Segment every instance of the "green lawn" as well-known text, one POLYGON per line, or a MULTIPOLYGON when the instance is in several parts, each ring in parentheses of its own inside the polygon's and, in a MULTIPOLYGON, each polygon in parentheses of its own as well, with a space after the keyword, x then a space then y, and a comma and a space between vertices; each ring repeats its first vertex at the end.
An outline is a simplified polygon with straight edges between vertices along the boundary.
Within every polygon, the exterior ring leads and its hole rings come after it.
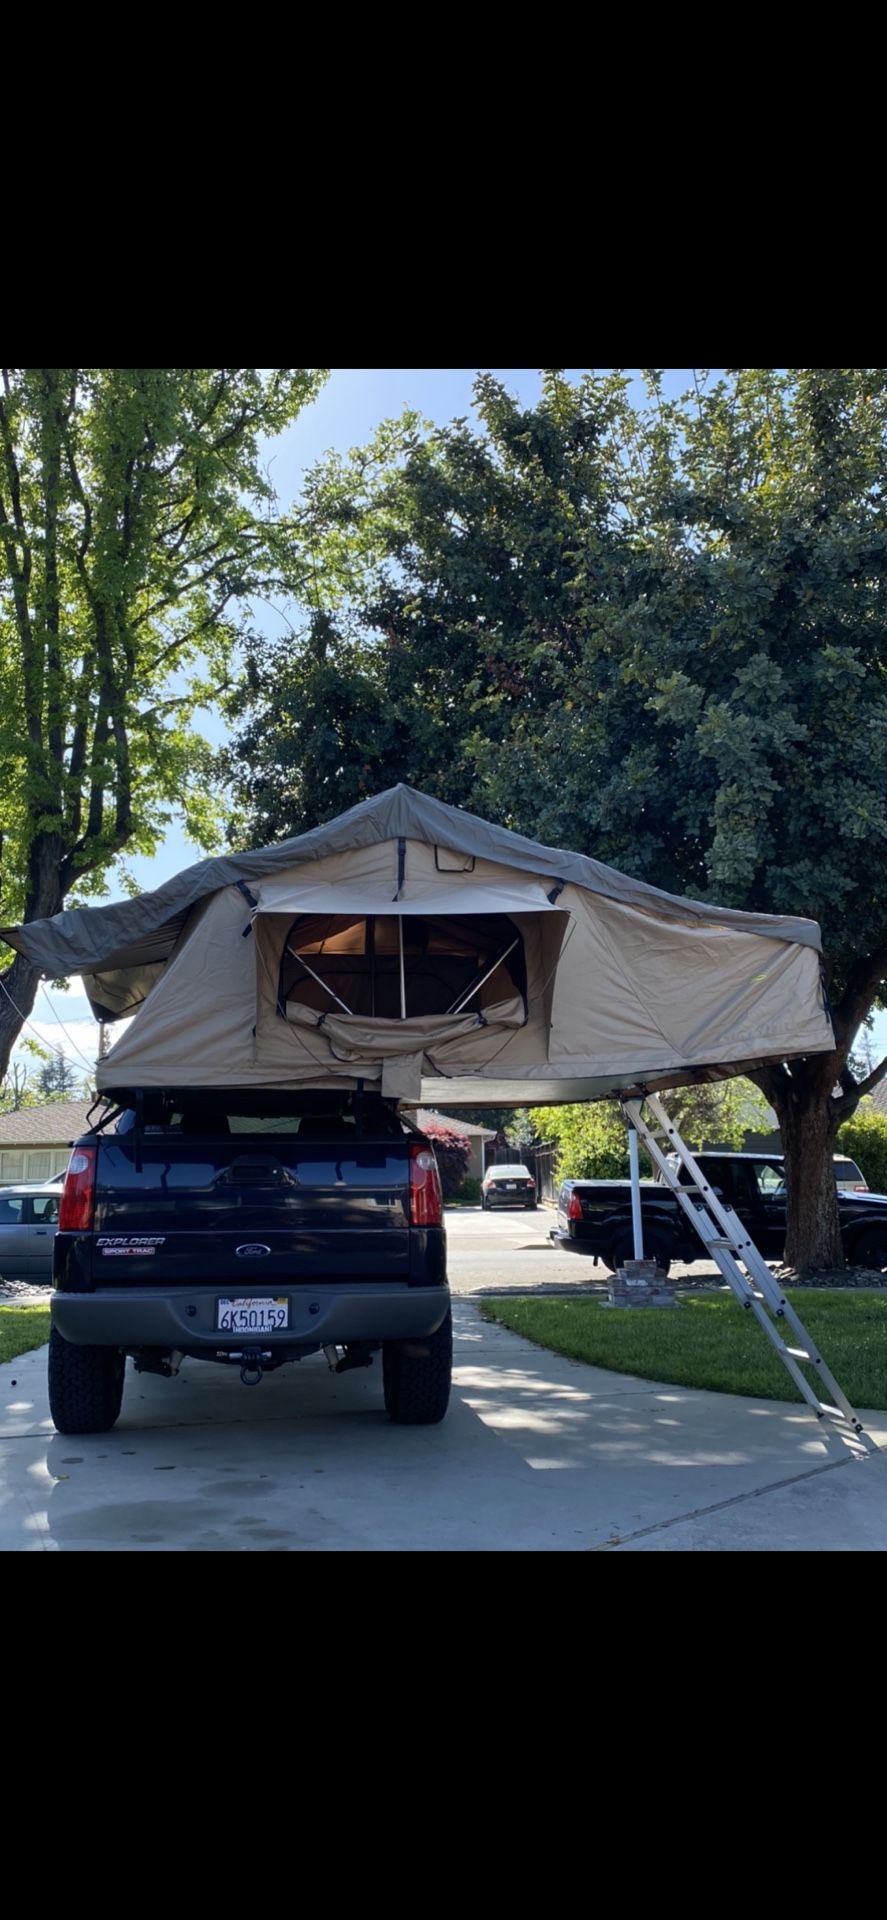
POLYGON ((25 1352, 39 1347, 49 1340, 50 1314, 49 1306, 0 1306, 0 1363, 8 1361, 25 1352))
MULTIPOLYGON (((800 1396, 755 1319, 730 1296, 686 1296, 675 1311, 652 1308, 613 1309, 598 1301, 551 1298, 484 1300, 481 1309, 484 1318, 501 1324, 545 1348, 605 1368, 673 1384, 764 1398, 800 1400, 800 1396)), ((887 1295, 838 1293, 810 1295, 795 1291, 787 1295, 852 1404, 871 1409, 887 1408, 887 1295)), ((800 1344, 788 1330, 788 1344, 800 1344)))

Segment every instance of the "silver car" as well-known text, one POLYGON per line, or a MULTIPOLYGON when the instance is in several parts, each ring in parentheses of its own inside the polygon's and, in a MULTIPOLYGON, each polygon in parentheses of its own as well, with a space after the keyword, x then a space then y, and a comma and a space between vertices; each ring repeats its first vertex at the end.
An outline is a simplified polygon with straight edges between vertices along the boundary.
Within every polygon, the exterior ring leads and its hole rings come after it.
POLYGON ((60 1185, 48 1183, 0 1187, 0 1280, 28 1281, 32 1284, 52 1284, 53 1245, 57 1228, 61 1190, 60 1185))

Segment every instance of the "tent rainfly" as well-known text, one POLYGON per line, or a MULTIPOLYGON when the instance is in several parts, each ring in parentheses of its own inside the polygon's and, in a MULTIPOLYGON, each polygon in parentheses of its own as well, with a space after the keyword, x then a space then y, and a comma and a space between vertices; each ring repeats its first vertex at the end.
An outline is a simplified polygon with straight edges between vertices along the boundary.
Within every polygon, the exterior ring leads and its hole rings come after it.
POLYGON ((814 921, 740 912, 678 898, 580 855, 557 851, 399 785, 310 832, 258 851, 198 862, 152 893, 112 906, 77 909, 1 933, 47 977, 82 973, 95 1015, 105 1021, 136 1015, 98 1067, 98 1086, 107 1092, 162 1086, 371 1087, 410 1103, 517 1105, 586 1100, 723 1077, 767 1062, 831 1049, 835 1042, 822 986, 819 929, 814 921))

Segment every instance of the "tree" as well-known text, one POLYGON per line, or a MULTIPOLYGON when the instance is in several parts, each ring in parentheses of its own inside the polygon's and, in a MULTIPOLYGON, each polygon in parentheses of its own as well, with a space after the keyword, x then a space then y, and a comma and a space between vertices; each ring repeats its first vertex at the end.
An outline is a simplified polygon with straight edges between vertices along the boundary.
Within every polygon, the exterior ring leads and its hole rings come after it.
MULTIPOLYGON (((789 1261, 800 1269, 842 1262, 831 1158, 838 1126, 887 1071, 887 1058, 860 1076, 850 1064, 854 1036, 887 985, 887 900, 875 851, 887 840, 887 370, 736 370, 714 383, 702 375, 681 400, 666 400, 659 371, 647 374, 647 403, 632 406, 623 375, 545 376, 540 404, 524 410, 488 375, 476 386, 480 428, 464 420, 422 436, 412 418, 348 461, 330 461, 313 476, 305 505, 325 626, 322 682, 308 644, 291 646, 289 676, 264 683, 260 666, 243 710, 262 735, 267 766, 295 725, 317 745, 309 782, 295 776, 259 816, 278 833, 336 813, 340 803, 400 777, 551 843, 581 849, 670 890, 736 907, 816 916, 823 929, 835 1040, 833 1052, 758 1070, 754 1079, 777 1112, 786 1156, 789 1261), (356 708, 331 700, 338 673, 355 691, 356 708)), ((249 774, 241 773, 240 793, 250 808, 249 774)))
POLYGON ((81 1080, 71 1063, 62 1052, 58 1051, 49 1056, 39 1071, 38 1078, 39 1092, 44 1101, 67 1101, 82 1095, 83 1087, 81 1080))
POLYGON ((848 1155, 860 1168, 871 1191, 880 1194, 887 1194, 887 1114, 879 1113, 869 1100, 865 1100, 851 1119, 843 1123, 837 1132, 836 1143, 839 1151, 848 1155))
POLYGON ((718 1147, 731 1151, 742 1150, 746 1134, 769 1132, 771 1128, 768 1104, 758 1088, 744 1077, 677 1088, 662 1095, 663 1103, 682 1136, 694 1151, 718 1147))
POLYGON ((6 1076, 0 1088, 0 1114, 14 1113, 37 1103, 29 1071, 24 1062, 14 1058, 10 1063, 6 1076))
MULTIPOLYGON (((559 1178, 602 1179, 624 1179, 629 1175, 628 1138, 627 1127, 620 1108, 613 1100, 591 1103, 567 1103, 560 1106, 529 1109, 539 1142, 553 1143, 557 1150, 557 1173, 559 1178)), ((651 1167, 646 1155, 641 1151, 639 1162, 643 1177, 650 1177, 651 1167)))
POLYGON ((424 1125, 424 1132, 433 1146, 439 1169, 444 1200, 448 1201, 456 1196, 466 1177, 470 1160, 470 1143, 469 1138, 433 1119, 424 1125))
MULTIPOLYGON (((124 849, 153 852, 175 808, 181 809, 190 835, 205 845, 215 833, 209 790, 209 749, 191 724, 194 713, 226 680, 235 640, 247 621, 249 602, 280 582, 283 551, 292 576, 291 534, 282 542, 262 461, 262 440, 280 431, 315 393, 323 375, 310 369, 4 369, 0 396, 0 768, 3 902, 6 921, 52 916, 69 898, 100 891, 109 866, 124 849)), ((27 960, 18 955, 0 979, 0 1073, 33 1002, 37 976, 27 960)))

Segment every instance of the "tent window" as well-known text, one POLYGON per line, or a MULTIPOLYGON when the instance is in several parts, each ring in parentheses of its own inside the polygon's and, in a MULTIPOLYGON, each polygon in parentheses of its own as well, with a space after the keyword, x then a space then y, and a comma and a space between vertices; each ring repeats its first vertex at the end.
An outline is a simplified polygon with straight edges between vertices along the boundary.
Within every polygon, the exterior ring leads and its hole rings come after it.
POLYGON ((376 915, 357 918, 346 915, 301 915, 291 926, 284 946, 279 985, 279 1009, 284 1012, 288 1000, 322 1012, 332 1011, 393 1020, 402 1017, 401 980, 401 926, 403 947, 403 1003, 407 1020, 456 1012, 464 1000, 466 1011, 478 1011, 519 994, 526 1008, 526 964, 523 939, 514 923, 505 915, 469 916, 458 918, 376 915))

